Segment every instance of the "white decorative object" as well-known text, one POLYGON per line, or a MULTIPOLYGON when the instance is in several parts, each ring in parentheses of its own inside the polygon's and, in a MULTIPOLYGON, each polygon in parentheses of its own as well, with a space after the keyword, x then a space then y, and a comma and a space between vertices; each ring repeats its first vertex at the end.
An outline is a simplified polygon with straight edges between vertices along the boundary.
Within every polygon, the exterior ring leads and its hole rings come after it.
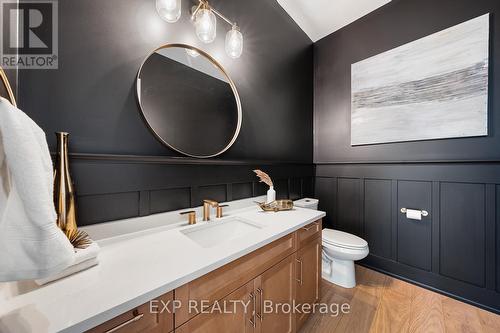
POLYGON ((275 191, 273 186, 270 186, 268 191, 267 192, 267 196, 266 203, 270 203, 276 200, 276 191, 275 191))
POLYGON ((488 134, 488 78, 489 56, 489 13, 482 16, 362 61, 352 65, 351 145, 356 145, 461 137, 484 136, 488 134))

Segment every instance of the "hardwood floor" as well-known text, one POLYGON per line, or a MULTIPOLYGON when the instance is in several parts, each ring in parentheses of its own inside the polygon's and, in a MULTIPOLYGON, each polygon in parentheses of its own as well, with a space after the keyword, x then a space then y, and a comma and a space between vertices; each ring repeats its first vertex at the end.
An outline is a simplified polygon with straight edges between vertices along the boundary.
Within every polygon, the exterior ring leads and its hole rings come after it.
POLYGON ((350 304, 350 312, 333 316, 329 314, 313 314, 305 324, 300 333, 319 332, 357 333, 416 332, 428 333, 441 332, 457 333, 462 332, 500 332, 500 316, 456 300, 360 266, 356 266, 357 284, 356 288, 350 289, 345 289, 323 281, 321 302, 329 304, 350 304))

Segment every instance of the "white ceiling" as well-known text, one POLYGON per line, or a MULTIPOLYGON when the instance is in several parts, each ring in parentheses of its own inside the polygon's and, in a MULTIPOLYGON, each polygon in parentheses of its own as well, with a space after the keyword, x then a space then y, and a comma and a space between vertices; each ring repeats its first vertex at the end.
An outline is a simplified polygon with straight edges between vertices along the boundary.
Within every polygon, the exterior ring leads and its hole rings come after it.
POLYGON ((349 24, 391 1, 392 0, 276 0, 280 4, 311 39, 314 42, 349 24))

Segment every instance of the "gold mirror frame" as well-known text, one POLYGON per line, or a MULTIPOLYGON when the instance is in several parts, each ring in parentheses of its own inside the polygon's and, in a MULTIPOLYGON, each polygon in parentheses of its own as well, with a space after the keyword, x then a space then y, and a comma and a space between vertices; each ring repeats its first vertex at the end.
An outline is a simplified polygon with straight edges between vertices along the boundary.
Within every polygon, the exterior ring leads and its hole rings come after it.
POLYGON ((16 107, 17 107, 17 105, 15 97, 12 89, 8 79, 3 69, 3 68, 0 67, 0 79, 2 82, 4 86, 9 98, 12 105, 16 107))
POLYGON ((242 118, 242 110, 240 98, 236 86, 226 71, 221 64, 206 52, 196 47, 190 45, 178 43, 174 43, 172 44, 166 44, 155 49, 145 58, 140 67, 136 77, 136 95, 138 102, 141 115, 147 126, 157 139, 166 146, 177 152, 190 157, 203 159, 215 157, 224 153, 234 144, 241 130, 242 118), (140 91, 141 86, 140 83, 140 75, 144 65, 151 55, 162 49, 171 48, 175 48, 173 47, 188 49, 197 52, 202 56, 203 56, 219 69, 227 79, 230 86, 233 92, 237 106, 238 117, 237 126, 232 139, 226 147, 220 151, 212 155, 202 156, 190 154, 172 146, 161 137, 152 127, 147 120, 142 105, 140 91))

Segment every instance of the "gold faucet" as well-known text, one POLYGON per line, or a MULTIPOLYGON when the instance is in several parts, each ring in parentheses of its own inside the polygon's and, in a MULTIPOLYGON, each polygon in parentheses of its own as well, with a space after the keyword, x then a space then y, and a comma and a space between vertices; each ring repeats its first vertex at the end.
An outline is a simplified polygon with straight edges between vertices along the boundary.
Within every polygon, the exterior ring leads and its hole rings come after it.
POLYGON ((191 211, 181 212, 180 215, 187 215, 188 217, 188 223, 189 225, 193 225, 196 224, 196 211, 192 210, 191 211))
POLYGON ((210 221, 210 207, 214 207, 215 208, 219 206, 218 202, 217 202, 213 200, 204 200, 203 203, 203 221, 210 221))

